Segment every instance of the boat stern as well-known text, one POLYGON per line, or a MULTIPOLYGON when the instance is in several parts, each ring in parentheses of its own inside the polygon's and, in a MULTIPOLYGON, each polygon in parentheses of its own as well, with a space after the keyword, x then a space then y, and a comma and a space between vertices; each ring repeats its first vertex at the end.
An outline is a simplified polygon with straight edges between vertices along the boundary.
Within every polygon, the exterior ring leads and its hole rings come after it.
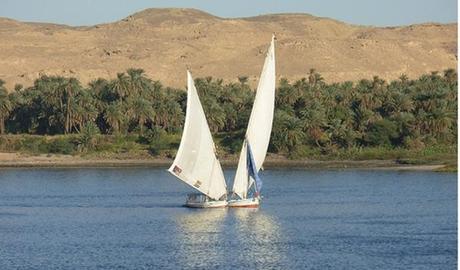
POLYGON ((188 194, 186 202, 184 206, 192 208, 220 208, 227 207, 228 203, 226 200, 214 200, 203 194, 188 194))
POLYGON ((228 207, 251 208, 255 208, 259 207, 260 203, 260 198, 258 197, 253 197, 255 198, 239 199, 233 199, 228 201, 228 207))

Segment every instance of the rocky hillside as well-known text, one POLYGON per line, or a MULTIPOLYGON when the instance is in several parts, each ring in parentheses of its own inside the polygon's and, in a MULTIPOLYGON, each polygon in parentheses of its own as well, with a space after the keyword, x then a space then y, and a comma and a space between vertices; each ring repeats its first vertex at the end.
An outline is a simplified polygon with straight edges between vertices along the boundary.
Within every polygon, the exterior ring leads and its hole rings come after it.
POLYGON ((236 80, 237 76, 244 75, 249 76, 251 84, 255 85, 263 64, 264 54, 273 32, 277 34, 277 76, 294 80, 306 76, 310 68, 316 68, 328 82, 370 78, 375 74, 387 79, 397 78, 403 73, 413 77, 435 70, 457 67, 457 24, 426 24, 383 28, 352 25, 326 18, 320 18, 305 14, 279 14, 233 19, 220 18, 195 9, 147 9, 117 22, 86 27, 71 27, 63 25, 21 22, 0 17, 0 78, 6 81, 9 88, 18 83, 29 85, 41 74, 49 74, 78 77, 84 84, 98 77, 111 78, 130 67, 142 67, 151 78, 172 86, 181 87, 186 84, 185 69, 190 67, 195 77, 208 76, 223 78, 228 81, 236 80))

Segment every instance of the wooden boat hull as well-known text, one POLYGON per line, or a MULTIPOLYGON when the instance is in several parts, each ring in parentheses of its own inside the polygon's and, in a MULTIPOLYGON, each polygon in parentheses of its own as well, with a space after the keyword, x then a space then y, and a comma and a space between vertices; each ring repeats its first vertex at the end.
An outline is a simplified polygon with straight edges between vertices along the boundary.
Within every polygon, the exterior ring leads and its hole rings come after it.
POLYGON ((246 199, 241 199, 229 200, 228 203, 228 207, 251 208, 255 208, 259 207, 260 203, 260 199, 258 198, 248 198, 246 199))
POLYGON ((209 201, 205 202, 186 202, 184 206, 192 208, 222 208, 227 207, 228 203, 225 201, 209 201))

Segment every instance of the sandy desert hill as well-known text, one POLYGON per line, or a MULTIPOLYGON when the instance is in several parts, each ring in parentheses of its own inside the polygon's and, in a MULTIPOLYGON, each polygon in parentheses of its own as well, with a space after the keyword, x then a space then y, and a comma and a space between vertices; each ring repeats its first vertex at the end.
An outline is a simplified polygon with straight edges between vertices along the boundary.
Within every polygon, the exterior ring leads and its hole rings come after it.
POLYGON ((331 82, 369 78, 375 75, 388 79, 398 78, 403 73, 411 77, 436 70, 457 67, 457 24, 441 24, 431 23, 398 27, 375 27, 351 25, 331 19, 315 17, 307 14, 276 14, 245 18, 230 19, 220 18, 198 10, 190 9, 148 9, 116 22, 86 27, 74 27, 52 24, 20 22, 0 17, 0 79, 5 80, 10 90, 17 82, 29 87, 40 74, 75 76, 85 84, 98 77, 113 78, 117 73, 132 67, 143 68, 149 77, 170 86, 181 87, 185 86, 185 68, 190 67, 195 77, 212 76, 235 82, 238 76, 247 75, 252 85, 256 84, 272 33, 276 33, 277 76, 292 80, 307 76, 309 69, 314 68, 322 74, 326 81, 331 82))

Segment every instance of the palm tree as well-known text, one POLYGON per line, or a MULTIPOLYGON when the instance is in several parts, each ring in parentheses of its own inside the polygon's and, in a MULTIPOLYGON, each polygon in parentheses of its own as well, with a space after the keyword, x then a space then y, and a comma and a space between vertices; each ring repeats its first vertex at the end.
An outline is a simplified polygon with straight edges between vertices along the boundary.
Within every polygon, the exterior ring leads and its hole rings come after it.
POLYGON ((305 78, 300 79, 302 80, 297 81, 295 85, 293 86, 291 85, 287 79, 283 78, 280 81, 279 86, 277 90, 275 104, 276 102, 276 107, 280 107, 282 108, 289 107, 293 107, 294 103, 301 97, 303 89, 305 89, 305 78))
POLYGON ((401 82, 401 83, 406 84, 409 80, 408 76, 405 74, 401 74, 401 76, 399 78, 401 82))
POLYGON ((397 93, 392 93, 388 98, 388 99, 384 101, 381 108, 382 108, 382 112, 384 113, 384 116, 392 116, 398 114, 402 112, 409 112, 413 110, 414 109, 414 105, 412 100, 411 97, 400 92, 395 92, 397 93))
POLYGON ((122 111, 122 107, 120 103, 114 103, 107 105, 107 106, 104 112, 104 119, 110 127, 112 132, 116 134, 116 133, 120 132, 120 129, 125 116, 122 111))
POLYGON ((84 89, 81 89, 75 98, 74 106, 74 118, 73 122, 75 123, 74 126, 78 133, 81 129, 81 128, 89 122, 94 122, 96 119, 99 113, 97 106, 97 102, 95 98, 91 95, 89 91, 84 89))
POLYGON ((4 134, 5 132, 5 122, 9 115, 12 110, 13 106, 7 91, 3 85, 4 85, 4 81, 0 79, 0 134, 4 134))
POLYGON ((137 97, 132 103, 131 113, 132 119, 136 119, 135 120, 138 125, 140 129, 140 133, 143 134, 143 130, 144 126, 148 121, 152 121, 153 122, 155 115, 152 104, 148 101, 140 97, 137 97))
POLYGON ((109 83, 107 80, 101 78, 97 78, 99 79, 93 80, 88 83, 89 89, 94 95, 100 97, 103 92, 107 87, 109 83))
POLYGON ((341 147, 345 148, 353 146, 355 142, 356 135, 353 129, 349 128, 349 127, 346 122, 340 119, 333 119, 328 126, 327 132, 329 137, 331 141, 335 143, 341 147))
POLYGON ((301 112, 300 110, 302 129, 308 133, 310 137, 315 143, 320 148, 320 141, 325 138, 324 128, 327 126, 326 112, 324 108, 321 103, 316 100, 312 100, 307 105, 301 112))
POLYGON ((312 67, 309 71, 309 75, 308 77, 310 85, 313 86, 315 83, 315 76, 316 70, 313 68, 312 67))
POLYGON ((314 88, 315 88, 321 83, 324 81, 323 77, 313 68, 312 67, 309 71, 309 73, 308 80, 310 85, 314 88))
POLYGON ((399 113, 394 115, 389 119, 396 124, 398 128, 399 138, 399 145, 404 145, 405 143, 405 139, 409 137, 418 137, 419 133, 416 127, 415 117, 412 113, 408 112, 401 112, 399 113))
POLYGON ((208 100, 204 100, 203 104, 206 115, 207 120, 211 131, 216 132, 222 129, 225 125, 225 112, 219 104, 215 100, 211 99, 206 99, 208 100))
POLYGON ((238 115, 238 111, 236 110, 234 105, 230 103, 224 103, 223 105, 222 103, 222 108, 226 116, 225 124, 223 130, 224 128, 224 131, 228 132, 236 129, 237 125, 238 115))
POLYGON ((377 114, 373 111, 368 109, 364 106, 363 106, 361 102, 354 99, 351 103, 351 107, 353 123, 353 127, 357 134, 357 139, 358 137, 362 139, 364 137, 368 127, 372 125, 374 123, 382 118, 379 114, 377 114))
POLYGON ((285 149, 289 152, 293 151, 302 141, 304 138, 304 134, 302 130, 302 124, 300 120, 294 116, 291 115, 282 110, 276 110, 275 113, 273 128, 272 133, 272 143, 276 150, 280 150, 285 149))
POLYGON ((75 127, 77 119, 76 120, 75 111, 79 107, 75 99, 75 97, 78 93, 82 91, 79 81, 74 78, 67 79, 63 86, 64 90, 62 93, 63 97, 61 98, 62 100, 63 108, 65 116, 64 125, 64 133, 66 134, 71 132, 73 127, 75 127))
POLYGON ((242 86, 243 85, 246 84, 248 81, 248 76, 238 76, 238 80, 242 86))
POLYGON ((145 76, 145 71, 142 69, 139 69, 131 68, 127 70, 127 73, 129 77, 129 84, 130 94, 133 95, 139 95, 143 96, 147 93, 144 93, 149 90, 151 85, 151 81, 147 78, 145 76))
POLYGON ((289 150, 291 152, 294 150, 297 145, 301 144, 302 141, 304 137, 304 133, 302 132, 301 127, 302 124, 300 120, 295 117, 291 117, 286 120, 284 124, 284 128, 286 141, 285 142, 286 146, 289 150))
POLYGON ((34 82, 34 92, 36 92, 33 103, 37 105, 39 113, 36 117, 38 122, 38 129, 44 133, 62 133, 66 131, 66 97, 67 99, 66 90, 66 84, 68 83, 68 79, 60 76, 42 76, 34 82))
POLYGON ((428 114, 427 121, 428 127, 431 132, 436 136, 441 136, 447 132, 447 131, 455 120, 454 117, 453 113, 451 113, 445 110, 441 109, 437 109, 430 113, 428 114))
POLYGON ((170 123, 169 122, 169 115, 168 108, 166 102, 163 97, 160 99, 156 99, 153 104, 153 108, 155 113, 154 121, 153 121, 156 126, 162 127, 166 128, 170 123))
POLYGON ((97 135, 100 134, 100 131, 96 125, 92 122, 87 122, 82 128, 77 139, 78 146, 81 152, 82 151, 92 149, 96 146, 97 135))
POLYGON ((117 78, 111 82, 111 87, 115 92, 118 96, 118 99, 123 100, 129 95, 129 78, 126 74, 122 72, 123 73, 117 73, 117 78))
POLYGON ((24 89, 23 85, 21 84, 15 84, 14 86, 14 90, 15 92, 19 92, 24 89))
POLYGON ((456 73, 455 69, 449 68, 444 71, 444 77, 450 85, 457 82, 457 71, 456 73))
POLYGON ((173 130, 177 130, 182 124, 184 120, 184 114, 181 109, 178 103, 170 100, 166 103, 166 108, 168 117, 168 121, 164 123, 164 128, 169 131, 173 130))
POLYGON ((386 88, 384 87, 386 83, 386 81, 382 79, 378 76, 373 76, 372 87, 375 90, 381 90, 386 88))

